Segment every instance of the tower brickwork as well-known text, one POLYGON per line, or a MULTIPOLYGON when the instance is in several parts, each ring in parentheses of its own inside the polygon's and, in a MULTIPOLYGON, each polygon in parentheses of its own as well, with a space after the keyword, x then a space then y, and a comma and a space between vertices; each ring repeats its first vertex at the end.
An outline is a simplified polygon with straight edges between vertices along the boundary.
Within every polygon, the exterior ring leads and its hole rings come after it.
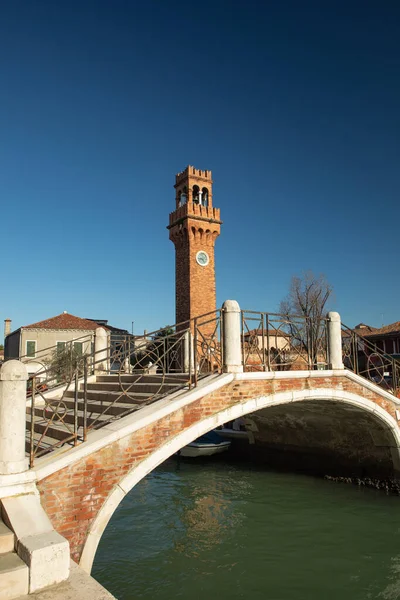
POLYGON ((216 292, 214 248, 216 239, 220 233, 220 210, 213 207, 212 198, 212 176, 211 171, 204 171, 188 166, 185 170, 176 175, 176 210, 169 215, 169 237, 175 246, 176 264, 176 322, 180 323, 209 312, 216 310, 216 292))

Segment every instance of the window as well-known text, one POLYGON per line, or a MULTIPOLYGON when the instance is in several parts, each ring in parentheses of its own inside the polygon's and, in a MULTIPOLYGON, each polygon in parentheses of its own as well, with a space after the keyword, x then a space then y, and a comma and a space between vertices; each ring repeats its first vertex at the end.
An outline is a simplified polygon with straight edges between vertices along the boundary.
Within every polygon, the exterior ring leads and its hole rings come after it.
POLYGON ((81 342, 74 342, 74 350, 77 355, 82 355, 83 353, 83 343, 81 342))
POLYGON ((65 349, 66 345, 66 342, 64 341, 61 341, 57 342, 57 352, 61 352, 65 349))
POLYGON ((388 339, 386 340, 385 341, 385 352, 389 354, 393 354, 394 352, 394 346, 393 341, 392 339, 388 339))
POLYGON ((27 341, 26 344, 26 356, 29 357, 35 357, 36 353, 36 341, 27 341))

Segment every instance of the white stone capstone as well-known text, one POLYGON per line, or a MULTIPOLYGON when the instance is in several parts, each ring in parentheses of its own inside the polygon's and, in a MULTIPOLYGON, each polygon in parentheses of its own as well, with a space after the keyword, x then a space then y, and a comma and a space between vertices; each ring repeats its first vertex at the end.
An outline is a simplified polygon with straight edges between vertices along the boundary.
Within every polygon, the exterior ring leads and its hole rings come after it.
POLYGON ((226 300, 222 307, 223 329, 223 368, 224 372, 233 373, 238 373, 243 372, 241 338, 241 310, 237 301, 233 300, 226 300))
POLYGON ((40 498, 37 492, 29 494, 23 494, 2 499, 2 506, 4 517, 6 524, 10 526, 18 539, 28 536, 32 536, 44 533, 52 532, 53 528, 49 518, 43 508, 40 502, 40 498))
POLYGON ((29 567, 29 593, 66 580, 69 574, 70 560, 69 542, 59 534, 55 532, 49 519, 40 502, 40 497, 37 491, 35 493, 18 495, 2 499, 2 509, 5 522, 14 533, 17 539, 17 552, 19 556, 29 567))
POLYGON ((53 531, 36 535, 24 537, 18 541, 18 554, 21 558, 29 567, 29 593, 57 584, 68 579, 70 566, 70 559, 69 544, 67 540, 55 531, 53 531))
POLYGON ((342 357, 342 346, 341 323, 341 319, 339 313, 332 311, 327 313, 328 323, 328 341, 329 361, 331 369, 344 369, 342 357))
POLYGON ((0 474, 5 475, 25 472, 28 467, 28 461, 25 456, 26 405, 27 381, 28 377, 27 370, 24 364, 17 360, 11 360, 4 363, 0 370, 0 474))

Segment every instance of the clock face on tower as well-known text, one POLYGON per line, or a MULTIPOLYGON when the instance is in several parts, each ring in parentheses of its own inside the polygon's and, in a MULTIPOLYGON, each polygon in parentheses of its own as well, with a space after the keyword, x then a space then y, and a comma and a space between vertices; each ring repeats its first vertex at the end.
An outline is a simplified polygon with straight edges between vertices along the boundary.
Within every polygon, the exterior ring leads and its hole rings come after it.
POLYGON ((202 251, 197 252, 196 257, 196 261, 199 265, 203 267, 207 266, 209 262, 209 258, 208 254, 204 251, 200 250, 202 251))

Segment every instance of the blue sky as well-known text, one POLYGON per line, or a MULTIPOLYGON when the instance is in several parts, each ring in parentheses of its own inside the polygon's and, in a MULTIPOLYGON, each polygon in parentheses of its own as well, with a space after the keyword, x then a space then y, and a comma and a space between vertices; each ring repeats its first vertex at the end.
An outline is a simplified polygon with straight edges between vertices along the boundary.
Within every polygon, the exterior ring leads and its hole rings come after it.
POLYGON ((83 317, 106 318, 116 326, 149 331, 174 321, 174 248, 167 235, 168 214, 174 209, 174 177, 188 164, 214 172, 214 205, 220 208, 224 225, 216 245, 217 303, 236 298, 244 309, 275 311, 288 290, 291 276, 306 270, 324 273, 336 292, 332 306, 350 326, 362 321, 377 327, 400 319, 399 237, 400 81, 400 5, 395 2, 346 1, 329 2, 207 0, 200 3, 170 0, 92 0, 3 0, 0 7, 0 175, 2 262, 1 319, 12 318, 13 329, 66 311, 83 317))

